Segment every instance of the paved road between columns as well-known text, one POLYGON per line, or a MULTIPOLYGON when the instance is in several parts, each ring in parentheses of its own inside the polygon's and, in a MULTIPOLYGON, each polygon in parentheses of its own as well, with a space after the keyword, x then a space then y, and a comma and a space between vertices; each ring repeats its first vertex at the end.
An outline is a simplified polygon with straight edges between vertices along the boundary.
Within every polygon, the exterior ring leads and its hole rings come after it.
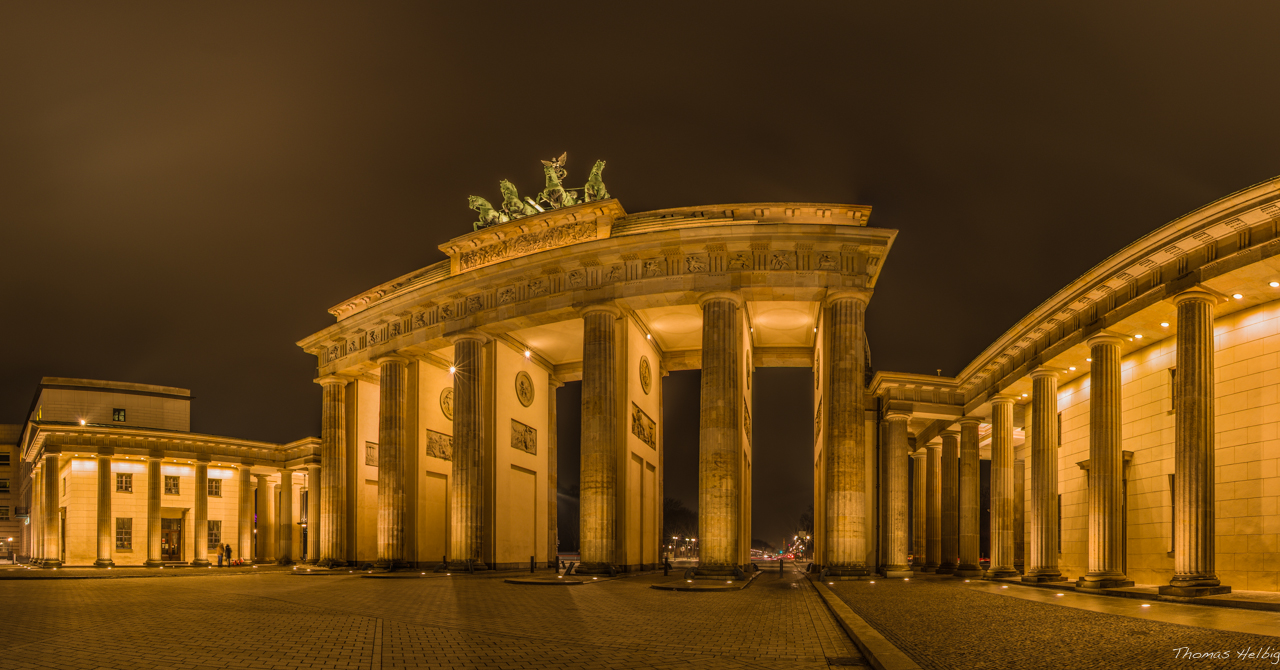
POLYGON ((575 588, 505 585, 501 576, 409 579, 362 579, 358 575, 309 578, 277 573, 177 579, 0 581, 0 596, 6 604, 6 625, 0 628, 0 669, 19 668, 319 668, 383 670, 393 668, 758 668, 809 669, 866 665, 810 586, 796 572, 763 574, 749 590, 722 593, 682 593, 653 590, 648 585, 666 579, 659 575, 635 577, 575 588))

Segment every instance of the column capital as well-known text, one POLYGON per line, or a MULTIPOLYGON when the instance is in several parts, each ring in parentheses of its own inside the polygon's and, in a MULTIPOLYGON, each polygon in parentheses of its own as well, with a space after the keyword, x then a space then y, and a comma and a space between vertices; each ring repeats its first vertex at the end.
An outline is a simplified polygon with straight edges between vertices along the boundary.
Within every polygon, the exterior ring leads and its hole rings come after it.
POLYGON ((396 353, 391 353, 380 356, 375 359, 375 363, 380 366, 381 366, 387 363, 398 363, 406 365, 411 362, 411 359, 403 355, 396 353))
POLYGON ((923 458, 927 457, 927 446, 925 447, 920 447, 915 450, 909 454, 911 458, 917 458, 915 459, 923 458))
POLYGON ((1010 394, 1000 393, 991 397, 990 400, 993 406, 1000 404, 1015 404, 1019 397, 1010 394))
POLYGON ((1102 331, 1088 338, 1086 343, 1091 349, 1096 346, 1113 344, 1118 346, 1124 343, 1124 338, 1117 334, 1106 331, 1102 331))
POLYGON ((697 302, 700 308, 705 308, 706 303, 717 300, 727 300, 733 302, 736 307, 742 307, 744 302, 743 299, 739 293, 730 291, 716 291, 705 293, 700 295, 697 302))
POLYGON ((207 454, 198 454, 195 459, 195 465, 208 465, 211 461, 211 456, 207 454))
POLYGON ((956 438, 958 439, 960 432, 956 430, 947 429, 949 430, 940 431, 939 436, 945 439, 949 437, 956 438))
POLYGON ((615 318, 621 318, 624 312, 616 305, 611 302, 603 302, 594 304, 584 305, 577 308, 578 315, 584 318, 588 315, 594 313, 606 313, 611 315, 615 318))
POLYGON ((473 330, 452 335, 447 338, 451 344, 455 345, 463 341, 476 341, 482 345, 487 343, 491 338, 487 335, 478 331, 473 330))
POLYGON ((1175 305, 1190 301, 1202 301, 1214 305, 1229 302, 1229 298, 1222 294, 1207 287, 1198 285, 1194 287, 1174 295, 1167 300, 1175 305))
POLYGON ((909 421, 912 416, 912 413, 904 410, 890 410, 885 414, 884 419, 888 421, 897 420, 909 421))
POLYGON ((549 386, 553 389, 559 388, 565 386, 564 382, 549 374, 548 379, 549 386))
POLYGON ((328 375, 322 377, 316 378, 313 382, 323 386, 334 385, 344 385, 353 380, 348 377, 340 375, 328 375))
POLYGON ((1049 366, 1040 366, 1031 371, 1030 376, 1034 379, 1042 377, 1051 377, 1056 378, 1065 371, 1061 368, 1049 366))
POLYGON ((823 302, 824 306, 829 306, 835 302, 843 300, 856 300, 866 305, 870 301, 873 291, 868 288, 852 288, 850 289, 842 289, 828 292, 823 302))
POLYGON ((957 423, 961 424, 962 426, 968 424, 979 425, 986 421, 985 417, 969 416, 965 416, 957 419, 957 423))

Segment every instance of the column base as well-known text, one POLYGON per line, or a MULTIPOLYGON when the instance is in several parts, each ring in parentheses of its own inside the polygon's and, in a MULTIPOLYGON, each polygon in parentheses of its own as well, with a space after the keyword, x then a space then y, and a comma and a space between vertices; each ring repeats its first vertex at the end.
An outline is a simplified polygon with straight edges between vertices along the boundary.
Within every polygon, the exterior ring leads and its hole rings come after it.
POLYGON ((339 568, 346 567, 347 565, 346 561, 328 558, 330 559, 321 559, 316 562, 316 566, 323 568, 339 568))
POLYGON ((975 568, 967 569, 962 567, 956 569, 952 576, 960 578, 966 578, 981 577, 985 571, 975 568))
POLYGON ((1126 588, 1136 586, 1134 581, 1125 579, 1123 575, 1113 577, 1107 576, 1091 577, 1087 576, 1079 578, 1076 583, 1076 588, 1093 589, 1126 588))
POLYGON ((928 574, 932 574, 937 572, 938 566, 934 565, 927 565, 920 569, 920 572, 928 574))
POLYGON ((162 560, 154 559, 149 559, 143 563, 143 567, 152 568, 156 568, 163 567, 164 563, 162 560))
POLYGON ((984 579, 992 580, 999 579, 1004 579, 1017 577, 1021 574, 1011 567, 996 567, 987 570, 983 576, 984 579))
POLYGON ((46 569, 55 569, 62 566, 62 561, 58 560, 50 559, 46 559, 41 562, 40 567, 46 569))
POLYGON ((469 564, 465 561, 461 561, 453 560, 448 563, 447 568, 448 572, 455 572, 484 571, 489 569, 487 565, 482 561, 477 559, 469 564))
POLYGON ((95 568, 96 567, 103 568, 114 567, 114 562, 110 559, 99 559, 93 564, 95 568))
MULTIPOLYGON (((739 566, 733 565, 710 565, 704 566, 700 565, 694 570, 695 577, 734 577, 739 566)), ((581 567, 578 572, 582 572, 581 567)))
POLYGON ((1194 597, 1201 597, 1231 593, 1231 586, 1174 586, 1170 585, 1168 586, 1159 586, 1158 593, 1163 596, 1194 597))
POLYGON ((275 564, 287 566, 288 565, 293 565, 295 562, 290 558, 282 558, 275 561, 275 564))
POLYGON ((206 559, 197 559, 190 562, 191 567, 207 567, 211 565, 210 561, 206 559))
POLYGON ((903 570, 886 570, 882 573, 885 578, 909 578, 915 574, 910 570, 905 569, 903 570))
POLYGON ((828 566, 826 570, 828 577, 843 578, 869 578, 872 574, 871 570, 865 566, 844 566, 834 567, 828 566))
POLYGON ((942 565, 937 568, 935 572, 937 574, 953 574, 957 569, 953 566, 942 565))
POLYGON ((1036 574, 1024 575, 1020 580, 1025 583, 1042 583, 1065 582, 1069 580, 1059 573, 1040 573, 1036 574))

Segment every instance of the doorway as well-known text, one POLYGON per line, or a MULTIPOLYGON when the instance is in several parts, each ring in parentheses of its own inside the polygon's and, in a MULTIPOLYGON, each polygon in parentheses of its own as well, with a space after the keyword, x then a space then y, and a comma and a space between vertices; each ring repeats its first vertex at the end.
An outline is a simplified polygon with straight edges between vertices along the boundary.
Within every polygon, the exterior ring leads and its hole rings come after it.
POLYGON ((182 519, 163 518, 161 522, 161 561, 176 562, 181 561, 182 519))

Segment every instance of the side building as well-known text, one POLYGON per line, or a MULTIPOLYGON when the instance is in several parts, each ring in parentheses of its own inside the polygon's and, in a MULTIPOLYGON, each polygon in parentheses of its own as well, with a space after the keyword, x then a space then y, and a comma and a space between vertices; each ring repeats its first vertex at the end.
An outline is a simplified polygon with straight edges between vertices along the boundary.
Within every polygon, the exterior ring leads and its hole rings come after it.
POLYGON ((25 509, 18 504, 19 459, 16 445, 21 431, 21 425, 0 425, 0 563, 12 562, 18 554, 22 553, 21 533, 25 509))
POLYGON ((0 445, 11 439, 11 466, 0 462, 0 478, 11 472, 11 517, 19 519, 14 538, 18 560, 45 567, 74 566, 161 566, 173 564, 216 565, 216 548, 230 544, 234 560, 287 563, 315 558, 317 533, 307 533, 308 520, 318 518, 319 440, 313 437, 283 445, 189 432, 191 393, 186 389, 140 384, 45 377, 35 394, 26 424, 9 433, 0 430, 0 445))

